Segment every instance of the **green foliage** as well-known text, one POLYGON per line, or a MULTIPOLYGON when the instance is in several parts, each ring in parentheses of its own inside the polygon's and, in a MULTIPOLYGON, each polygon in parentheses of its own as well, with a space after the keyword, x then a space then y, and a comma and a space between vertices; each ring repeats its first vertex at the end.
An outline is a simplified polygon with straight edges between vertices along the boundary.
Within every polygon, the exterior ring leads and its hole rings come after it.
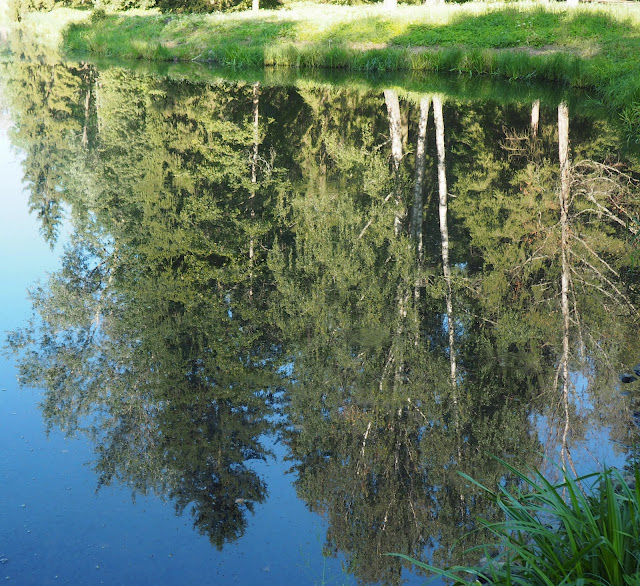
MULTIPOLYGON (((451 559, 450 546, 481 517, 496 522, 499 511, 478 486, 469 486, 454 470, 463 469, 486 487, 512 487, 519 479, 482 453, 519 457, 534 465, 543 447, 533 420, 538 413, 552 421, 557 389, 554 376, 560 350, 557 130, 557 97, 542 103, 538 135, 530 132, 531 94, 511 94, 508 101, 444 100, 449 221, 453 345, 449 343, 437 197, 437 160, 432 117, 428 121, 422 208, 418 216, 424 235, 423 261, 407 231, 414 194, 419 109, 426 95, 382 85, 335 85, 299 79, 290 88, 271 85, 262 79, 206 82, 83 63, 60 64, 28 44, 2 72, 14 124, 13 139, 24 153, 23 169, 45 232, 54 240, 59 210, 69 208, 73 236, 59 271, 32 292, 35 320, 10 338, 23 383, 44 388, 43 413, 48 424, 93 440, 99 486, 119 482, 137 493, 154 492, 173 501, 179 513, 192 507, 194 524, 217 548, 241 536, 253 506, 265 498, 266 488, 249 461, 269 457, 259 438, 277 428, 289 447, 299 496, 327 518, 326 552, 344 554, 346 568, 362 580, 400 582, 403 562, 379 556, 385 550, 418 557, 428 550, 433 564, 475 564, 477 551, 451 559), (388 96, 394 94, 401 110, 403 155, 397 168, 390 162, 388 96), (457 358, 456 383, 449 377, 451 354, 457 358)), ((640 352, 632 301, 635 274, 629 265, 625 213, 638 215, 637 185, 619 168, 619 131, 609 120, 588 117, 592 103, 572 103, 573 202, 570 211, 572 296, 572 369, 589 372, 589 398, 619 438, 631 432, 623 409, 612 398, 617 365, 640 352)), ((155 30, 190 30, 192 18, 155 16, 155 30)), ((128 32, 148 22, 135 16, 105 16, 128 32)), ((570 411, 574 442, 581 442, 585 424, 570 411)), ((290 23, 272 22, 268 33, 294 34, 290 23)), ((232 33, 244 39, 252 27, 238 17, 232 33)), ((488 54, 477 50, 464 67, 477 69, 488 54)), ((384 52, 373 48, 367 58, 391 66, 384 52)), ((487 537, 478 531, 465 540, 465 547, 481 544, 487 537)), ((352 50, 334 46, 336 60, 352 50)), ((441 53, 454 64, 462 52, 441 53)))
MULTIPOLYGON (((93 0, 93 7, 97 10, 118 11, 123 11, 135 9, 146 10, 154 8, 157 4, 156 0, 93 0)), ((97 21, 91 20, 95 23, 97 21)))
POLYGON ((9 17, 12 20, 20 21, 27 13, 34 11, 50 11, 56 6, 56 0, 10 0, 7 4, 7 9, 9 17))
POLYGON ((410 560, 421 567, 455 580, 457 584, 469 584, 466 580, 460 581, 460 572, 472 576, 485 583, 498 585, 519 584, 526 586, 570 584, 601 585, 635 584, 640 577, 640 471, 634 467, 630 477, 615 469, 606 469, 602 472, 574 478, 563 468, 563 482, 551 484, 539 470, 528 467, 523 472, 501 460, 506 470, 518 478, 523 488, 514 492, 502 486, 498 491, 490 490, 463 473, 466 479, 487 493, 495 505, 506 516, 506 521, 497 523, 483 522, 497 540, 482 547, 484 551, 499 551, 482 566, 458 567, 441 570, 415 560, 410 560))
POLYGON ((629 104, 622 109, 620 116, 626 132, 629 137, 633 137, 632 140, 637 143, 640 142, 640 103, 634 102, 629 104))
MULTIPOLYGON (((98 108, 95 71, 91 66, 51 64, 43 60, 14 63, 7 92, 15 112, 15 141, 25 147, 25 175, 45 179, 29 183, 32 199, 48 194, 58 206, 69 205, 74 233, 62 260, 62 269, 31 293, 37 320, 10 337, 12 349, 21 356, 21 381, 48 389, 41 408, 48 426, 96 439, 94 466, 100 486, 120 482, 136 493, 152 492, 174 501, 178 513, 191 510, 195 528, 217 547, 241 537, 254 504, 264 501, 267 487, 247 462, 270 456, 258 439, 273 428, 266 417, 278 379, 270 333, 256 322, 270 287, 263 285, 262 252, 268 247, 269 203, 285 181, 270 158, 269 148, 278 141, 267 140, 252 183, 250 156, 255 140, 253 119, 239 104, 250 106, 259 86, 232 83, 217 90, 162 82, 116 69, 100 73, 100 100, 98 108), (249 240, 256 243, 252 260, 248 254, 249 240), (28 115, 39 108, 40 118, 28 115)), ((266 91, 265 100, 279 101, 279 92, 266 91)))
POLYGON ((101 8, 97 8, 92 11, 91 15, 90 20, 92 23, 96 23, 106 18, 106 12, 105 10, 101 8))
POLYGON ((157 5, 163 12, 186 13, 194 12, 195 13, 203 13, 226 10, 236 5, 235 0, 158 0, 157 5))

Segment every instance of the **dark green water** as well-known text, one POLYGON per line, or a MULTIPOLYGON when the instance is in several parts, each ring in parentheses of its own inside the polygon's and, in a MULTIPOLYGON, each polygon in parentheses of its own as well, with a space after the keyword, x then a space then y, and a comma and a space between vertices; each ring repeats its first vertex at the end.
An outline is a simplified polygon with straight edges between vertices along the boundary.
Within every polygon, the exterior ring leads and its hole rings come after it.
POLYGON ((493 456, 554 471, 554 462, 590 472, 605 462, 623 467, 635 458, 637 383, 622 385, 618 377, 640 361, 638 333, 638 157, 615 121, 588 98, 550 89, 444 79, 297 78, 279 73, 222 76, 202 69, 151 71, 104 64, 57 63, 43 55, 2 65, 2 88, 14 153, 3 150, 9 182, 4 203, 26 227, 12 234, 13 214, 5 215, 5 282, 22 284, 6 290, 4 328, 9 329, 0 418, 2 465, 12 472, 0 489, 3 516, 0 528, 0 575, 23 583, 147 583, 398 583, 423 579, 385 552, 400 552, 442 564, 476 561, 462 551, 483 538, 479 533, 456 542, 481 519, 497 519, 495 509, 458 471, 490 486, 515 483, 493 456), (563 184, 559 154, 562 121, 568 121, 570 165, 563 184), (21 287, 38 279, 27 304, 21 287), (10 383, 14 367, 26 392, 10 383), (29 230, 41 232, 39 244, 30 243, 29 230))

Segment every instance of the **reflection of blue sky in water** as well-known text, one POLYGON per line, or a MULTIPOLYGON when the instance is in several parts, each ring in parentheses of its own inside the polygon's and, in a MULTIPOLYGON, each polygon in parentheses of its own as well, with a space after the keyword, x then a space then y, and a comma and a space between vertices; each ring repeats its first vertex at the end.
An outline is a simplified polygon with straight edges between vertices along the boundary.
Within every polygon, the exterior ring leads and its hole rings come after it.
POLYGON ((20 164, 20 157, 11 146, 7 134, 7 125, 3 122, 0 126, 0 187, 0 203, 2 211, 0 218, 0 275, 2 275, 2 287, 0 287, 0 318, 3 324, 12 327, 18 324, 20 319, 31 307, 24 293, 27 287, 42 275, 43 271, 54 267, 54 254, 40 236, 36 222, 28 215, 28 194, 21 185, 22 170, 20 164))
MULTIPOLYGON (((571 440, 571 431, 569 437, 569 447, 574 465, 578 474, 586 474, 601 469, 602 465, 621 468, 626 464, 627 460, 620 446, 616 446, 610 437, 610 427, 599 424, 598 418, 588 393, 588 379, 584 374, 573 372, 571 376, 571 400, 580 416, 589 414, 589 421, 584 440, 577 441, 571 440)), ((560 408, 557 414, 558 419, 550 430, 549 418, 545 416, 534 416, 534 422, 537 430, 540 443, 547 451, 548 457, 547 461, 550 466, 558 465, 560 461, 562 431, 564 424, 564 414, 560 408)), ((623 401, 617 393, 612 393, 611 400, 620 402, 621 417, 623 415, 623 401)), ((560 387, 557 391, 559 402, 562 391, 560 387)))
MULTIPOLYGON (((12 364, 0 361, 2 381, 0 396, 0 469, 7 472, 4 486, 0 476, 0 557, 10 560, 0 567, 0 575, 31 583, 51 583, 57 576, 71 583, 205 583, 274 584, 353 583, 340 570, 341 559, 324 559, 321 555, 328 523, 299 500, 291 484, 295 476, 285 474, 292 463, 283 461, 288 448, 270 436, 261 438, 276 459, 252 460, 247 464, 264 479, 269 493, 266 502, 255 506, 255 514, 247 516, 248 525, 245 535, 219 552, 194 531, 189 512, 176 519, 172 503, 142 496, 133 505, 128 491, 114 485, 94 493, 97 477, 86 464, 93 457, 91 444, 84 439, 66 440, 56 431, 45 441, 35 391, 17 391, 12 364)), ((14 328, 24 323, 30 311, 26 288, 59 266, 60 244, 53 253, 38 233, 38 220, 28 215, 28 194, 21 189, 19 156, 11 153, 8 140, 0 129, 0 170, 4 179, 1 194, 4 213, 0 222, 1 294, 0 329, 14 328)), ((457 334, 454 352, 459 357, 457 379, 461 392, 472 392, 475 379, 474 360, 465 364, 465 315, 455 305, 451 321, 442 310, 434 315, 436 333, 428 339, 448 357, 450 350, 445 338, 450 320, 457 334)), ((584 445, 572 444, 572 455, 580 473, 595 469, 600 461, 621 466, 623 460, 611 452, 607 428, 597 428, 597 420, 584 445)), ((499 352, 494 366, 509 376, 529 367, 518 353, 499 352)), ((594 409, 587 401, 587 378, 575 373, 573 381, 583 409, 594 409)), ((547 419, 538 417, 533 428, 523 421, 527 433, 545 442, 547 419)), ((278 373, 292 378, 296 375, 293 361, 281 367, 278 373)), ((453 264, 454 274, 472 272, 465 263, 453 264)), ((437 422, 430 420, 415 432, 421 437, 437 422)), ((226 297, 228 318, 233 318, 230 296, 226 297)), ((560 390, 546 389, 559 402, 560 390)), ((341 417, 349 415, 343 406, 337 410, 341 417)), ((515 411, 524 418, 529 410, 515 411)), ((362 520, 354 514, 354 526, 362 520)), ((550 450, 558 461, 559 451, 550 450)), ((269 420, 279 422, 279 414, 269 420)), ((357 375, 367 373, 363 366, 357 375)))
MULTIPOLYGON (((276 461, 256 462, 250 465, 264 477, 270 497, 249 516, 245 537, 218 552, 194 530, 189 513, 176 518, 172 503, 164 503, 153 496, 137 496, 134 504, 129 491, 120 487, 104 487, 96 494, 96 477, 87 463, 92 459, 91 446, 85 439, 66 439, 56 430, 46 438, 38 403, 38 393, 30 389, 18 390, 13 362, 0 355, 0 558, 8 560, 0 566, 0 581, 21 584, 215 584, 309 584, 325 582, 335 584, 353 583, 341 573, 340 559, 322 559, 322 548, 327 528, 323 519, 307 510, 303 502, 296 498, 291 475, 285 474, 291 463, 283 462, 284 446, 269 444, 277 456, 276 461)), ((52 251, 39 234, 37 218, 28 214, 28 194, 21 184, 20 156, 10 147, 6 123, 0 127, 0 201, 2 208, 0 219, 0 325, 3 341, 5 332, 26 323, 31 311, 26 289, 58 267, 61 244, 52 251)), ((62 228, 62 240, 68 234, 62 228)))

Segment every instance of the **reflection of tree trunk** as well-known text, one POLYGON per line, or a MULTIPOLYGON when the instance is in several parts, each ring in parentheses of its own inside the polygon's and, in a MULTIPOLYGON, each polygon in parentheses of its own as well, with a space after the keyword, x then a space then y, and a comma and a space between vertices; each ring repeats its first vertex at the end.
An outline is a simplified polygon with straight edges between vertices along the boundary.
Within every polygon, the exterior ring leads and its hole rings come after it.
POLYGON ((384 90, 384 94, 389 120, 391 145, 392 149, 392 159, 394 171, 398 170, 402 157, 402 141, 401 118, 398 95, 396 91, 392 90, 384 90))
POLYGON ((253 107, 253 145, 252 168, 252 172, 251 181, 254 186, 257 182, 258 145, 259 143, 259 97, 260 83, 256 82, 253 86, 253 101, 252 99, 253 107))
POLYGON ((392 152, 392 160, 394 175, 394 182, 396 185, 394 188, 394 201, 396 208, 394 223, 394 231, 397 236, 400 232, 402 221, 400 194, 397 184, 398 180, 398 173, 402 157, 402 134, 401 117, 398 96, 396 91, 392 90, 384 90, 384 94, 389 120, 390 135, 392 152))
POLYGON ((538 134, 539 126, 539 118, 540 104, 540 100, 535 100, 532 105, 531 116, 531 138, 536 139, 538 134))
POLYGON ((85 148, 88 143, 88 129, 90 114, 90 104, 92 88, 92 84, 91 77, 89 77, 88 82, 88 87, 86 93, 84 109, 84 120, 82 136, 82 144, 85 148))
MULTIPOLYGON (((251 192, 249 198, 249 210, 251 219, 255 218, 255 196, 257 188, 257 171, 259 150, 259 97, 260 83, 256 82, 253 86, 253 148, 251 166, 251 192)), ((251 235, 249 243, 249 258, 252 270, 254 259, 254 239, 251 235)), ((250 276, 250 282, 249 295, 252 296, 252 279, 253 275, 251 271, 250 276)), ((258 1, 254 0, 254 7, 258 1)), ((253 230, 253 225, 249 228, 253 230)))
POLYGON ((561 215, 560 219, 561 231, 561 262, 562 266, 561 285, 561 307, 563 319, 563 350, 560 368, 562 377, 562 395, 565 419, 565 424, 563 432, 561 457, 564 467, 570 455, 567 442, 569 427, 569 386, 570 382, 569 373, 569 286, 568 245, 569 237, 568 212, 570 193, 569 133, 569 114, 567 105, 563 102, 558 105, 558 137, 561 181, 560 200, 561 215))
MULTIPOLYGON (((441 251, 444 277, 446 286, 447 325, 449 338, 450 362, 451 372, 451 386, 455 389, 457 381, 455 347, 455 333, 452 302, 452 291, 451 274, 449 260, 449 244, 447 218, 447 212, 448 204, 445 159, 444 126, 441 98, 434 95, 433 100, 434 117, 436 130, 436 140, 438 163, 439 213, 441 240, 441 251)), ((454 392, 454 402, 458 398, 454 392)))
POLYGON ((416 243, 418 258, 419 262, 422 263, 423 257, 423 213, 424 201, 423 197, 426 153, 426 138, 429 108, 430 108, 430 97, 423 97, 420 103, 420 115, 415 160, 415 173, 414 196, 413 206, 411 218, 411 236, 415 239, 416 243))
POLYGON ((99 114, 102 112, 101 93, 100 89, 101 87, 100 77, 96 76, 94 87, 95 104, 97 123, 97 131, 98 137, 101 133, 102 127, 101 115, 99 114))
MULTIPOLYGON (((442 102, 440 96, 434 96, 433 101, 438 167, 439 215, 443 272, 446 286, 446 305, 448 337, 449 341, 451 398, 453 409, 453 425, 456 435, 457 461, 458 465, 462 466, 462 432, 460 420, 460 407, 458 398, 456 354, 455 349, 455 328, 454 324, 452 284, 449 257, 449 243, 447 218, 448 204, 445 159, 444 124, 442 102)), ((458 510, 461 522, 464 518, 466 509, 464 493, 460 493, 459 497, 458 510)))

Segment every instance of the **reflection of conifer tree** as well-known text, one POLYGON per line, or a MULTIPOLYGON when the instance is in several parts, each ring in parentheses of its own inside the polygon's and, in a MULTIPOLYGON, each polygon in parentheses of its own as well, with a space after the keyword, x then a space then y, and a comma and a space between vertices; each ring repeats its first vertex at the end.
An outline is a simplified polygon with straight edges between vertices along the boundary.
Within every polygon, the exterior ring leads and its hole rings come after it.
MULTIPOLYGON (((620 279, 625 262, 624 253, 618 247, 624 238, 624 210, 630 203, 631 186, 619 173, 613 174, 602 165, 585 160, 568 167, 568 146, 563 149, 566 156, 563 174, 550 162, 558 148, 556 125, 540 125, 535 148, 515 148, 521 141, 515 131, 503 146, 509 155, 514 171, 504 182, 504 170, 492 162, 498 157, 486 157, 485 170, 465 169, 457 172, 455 214, 464 218, 471 235, 471 244, 476 255, 486 262, 481 295, 487 327, 493 322, 512 352, 530 352, 549 367, 559 366, 558 377, 562 380, 559 396, 552 379, 542 386, 543 390, 555 389, 547 398, 552 407, 545 412, 562 414, 558 442, 562 443, 567 417, 571 416, 572 442, 578 442, 588 422, 577 417, 573 401, 567 402, 571 380, 579 369, 589 381, 590 400, 598 402, 598 416, 612 408, 611 388, 616 385, 616 354, 629 352, 632 344, 626 335, 635 311, 620 279), (530 323, 528 335, 522 331, 524 323, 530 323), (481 185, 483 190, 482 200, 476 190, 481 185)), ((597 125, 590 127, 578 118, 575 124, 577 136, 586 137, 590 131, 601 142, 602 136, 597 125)), ((564 126, 564 142, 568 145, 568 113, 561 107, 559 114, 564 126)), ((597 152, 577 142, 576 150, 598 156, 597 152)))
POLYGON ((247 466, 247 461, 266 458, 267 454, 257 438, 269 429, 264 420, 264 410, 255 405, 245 406, 237 404, 234 400, 213 400, 205 388, 201 394, 186 393, 176 397, 162 414, 160 427, 163 457, 175 482, 170 487, 168 496, 174 500, 178 514, 189 508, 194 518, 194 524, 201 534, 208 535, 212 543, 219 549, 226 543, 242 537, 247 524, 246 511, 253 512, 255 503, 263 502, 267 493, 266 486, 257 473, 247 466), (180 464, 178 469, 173 462, 180 464))
MULTIPOLYGON (((271 428, 266 419, 269 390, 276 381, 272 335, 261 326, 257 316, 264 314, 268 288, 263 284, 258 254, 250 264, 246 257, 247 232, 252 229, 250 213, 244 214, 248 194, 265 204, 279 186, 274 184, 275 173, 249 188, 253 127, 246 124, 252 100, 237 100, 235 94, 247 96, 247 87, 179 86, 115 69, 100 73, 100 134, 95 143, 89 130, 83 146, 87 89, 78 90, 77 143, 93 161, 91 190, 79 190, 79 184, 67 180, 62 193, 72 205, 93 211, 75 224, 76 234, 61 271, 34 293, 34 309, 42 317, 41 324, 12 337, 14 349, 30 348, 21 361, 23 383, 45 388, 43 411, 49 426, 59 426, 68 433, 85 433, 97 442, 95 468, 101 485, 119 481, 139 493, 151 491, 175 500, 179 512, 192 505, 195 525, 218 546, 243 534, 246 512, 265 497, 266 487, 245 462, 267 456, 257 438, 271 428), (253 282, 259 291, 248 305, 246 292, 253 282)), ((258 235, 268 241, 269 221, 263 214, 258 235)))
MULTIPOLYGON (((590 387, 610 399, 614 364, 638 350, 629 268, 624 259, 625 224, 636 208, 631 185, 593 161, 574 162, 565 219, 559 211, 556 125, 540 123, 534 150, 503 129, 524 128, 522 135, 533 136, 531 105, 464 104, 433 98, 436 142, 426 140, 429 99, 420 98, 420 114, 408 124, 417 152, 403 151, 400 105, 396 91, 369 92, 309 84, 299 90, 244 83, 184 84, 112 67, 98 73, 82 66, 52 69, 46 62, 40 70, 32 63, 36 93, 12 79, 17 133, 35 171, 56 145, 55 170, 44 176, 73 210, 76 233, 62 270, 32 295, 43 326, 14 335, 11 342, 24 350, 21 373, 25 382, 46 388, 43 410, 50 425, 88 434, 96 443, 96 469, 101 484, 121 482, 140 494, 150 490, 174 500, 179 513, 192 506, 195 525, 218 547, 242 534, 247 510, 265 497, 266 488, 247 463, 267 456, 257 438, 272 429, 267 418, 279 363, 292 364, 287 407, 291 428, 284 435, 290 445, 298 494, 328 519, 327 550, 343 552, 350 570, 363 581, 401 581, 401 561, 381 555, 391 550, 449 563, 449 548, 478 516, 492 519, 495 511, 455 473, 460 469, 488 485, 511 481, 487 454, 535 458, 541 449, 531 419, 534 398, 552 387, 556 366, 568 364, 569 380, 578 363, 571 350, 581 344, 592 361, 590 387), (432 155, 439 193, 423 214, 427 152, 432 155), (47 113, 45 138, 26 116, 36 104, 47 104, 53 94, 59 98, 47 113), (408 239, 399 228, 405 200, 412 202, 408 239), (401 175, 411 167, 414 183, 405 192, 401 175)), ((596 154, 611 147, 610 127, 572 119, 572 152, 596 154)), ((569 407, 573 428, 581 424, 569 407)))
POLYGON ((41 232, 51 245, 55 242, 62 217, 62 204, 78 180, 76 171, 82 164, 84 157, 82 150, 83 140, 88 140, 92 125, 92 104, 90 88, 95 71, 93 67, 86 64, 62 65, 56 61, 56 57, 36 46, 24 44, 16 37, 13 48, 17 57, 6 66, 4 90, 14 121, 12 136, 15 144, 21 148, 26 155, 23 161, 24 181, 28 187, 30 211, 37 213, 41 226, 41 232))
MULTIPOLYGON (((451 390, 447 352, 433 351, 437 336, 429 334, 434 344, 415 343, 414 326, 422 337, 429 324, 421 322, 417 306, 405 305, 406 313, 387 310, 398 305, 399 292, 415 279, 415 250, 396 237, 387 216, 373 217, 365 234, 358 228, 362 223, 358 190, 335 192, 329 175, 327 187, 292 201, 291 221, 296 227, 295 246, 272 255, 270 261, 278 284, 282 331, 287 332, 287 348, 295 358, 289 414, 295 427, 289 439, 299 476, 298 491, 314 510, 326 512, 329 520, 328 548, 346 553, 350 570, 364 581, 399 582, 400 563, 380 555, 386 551, 399 551, 419 556, 431 537, 440 541, 442 551, 459 536, 454 529, 469 520, 460 516, 460 494, 465 489, 454 473, 444 473, 460 443, 453 427, 448 424, 451 390)), ((530 447, 535 438, 525 440, 527 410, 515 419, 513 408, 501 415, 504 442, 530 447)), ((491 444, 489 428, 472 419, 463 423, 468 434, 470 461, 477 461, 476 446, 491 444)), ((360 177, 370 160, 361 153, 361 160, 349 159, 349 173, 360 177)), ((438 306, 435 300, 425 299, 426 305, 438 306)), ((330 168, 343 162, 336 156, 330 168)), ((503 394, 495 401, 504 408, 503 394)), ((434 326, 439 335, 443 321, 434 326)), ((343 143, 342 156, 350 145, 343 143)))
POLYGON ((152 492, 174 499, 179 513, 190 503, 196 526, 218 546, 241 535, 246 524, 245 512, 264 499, 267 490, 257 475, 247 467, 246 460, 267 457, 257 438, 268 430, 266 398, 257 394, 275 381, 260 349, 261 335, 241 317, 244 309, 236 304, 230 306, 223 282, 217 292, 199 290, 198 279, 185 283, 188 273, 181 270, 181 300, 176 299, 174 269, 129 264, 138 251, 130 247, 120 249, 116 279, 112 279, 113 255, 85 240, 68 252, 62 272, 34 295, 35 309, 44 318, 40 327, 13 337, 12 344, 16 350, 27 345, 32 349, 20 363, 22 383, 45 388, 44 415, 49 427, 59 427, 69 434, 84 433, 97 442, 95 467, 101 486, 116 481, 130 487, 134 493, 152 492), (100 415, 86 419, 92 412, 100 415))

